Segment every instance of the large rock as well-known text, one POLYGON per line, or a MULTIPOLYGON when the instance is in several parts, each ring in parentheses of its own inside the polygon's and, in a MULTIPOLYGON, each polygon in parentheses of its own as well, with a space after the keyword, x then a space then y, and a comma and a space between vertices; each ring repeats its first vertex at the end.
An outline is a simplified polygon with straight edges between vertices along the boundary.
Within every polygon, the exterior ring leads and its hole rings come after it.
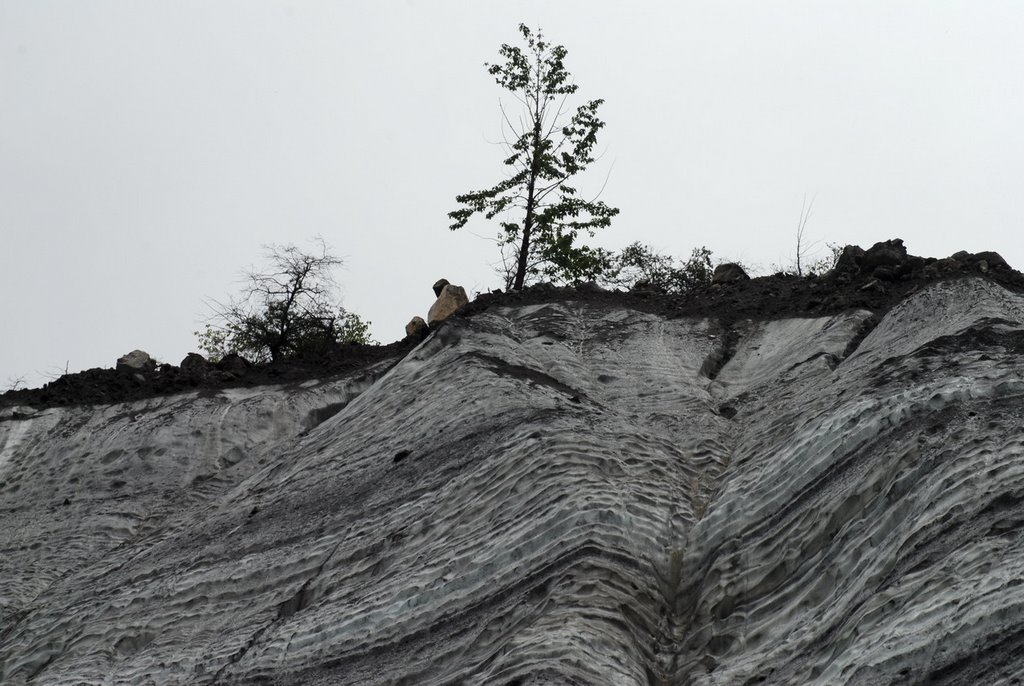
POLYGON ((429 326, 425 320, 418 316, 414 316, 405 327, 406 336, 414 336, 424 337, 429 330, 429 326))
POLYGON ((182 372, 189 376, 196 377, 203 377, 214 367, 208 360, 198 353, 190 352, 181 362, 179 366, 182 372))
POLYGON ((116 370, 125 370, 135 372, 142 372, 151 371, 156 368, 156 362, 149 354, 139 349, 129 352, 116 360, 116 370))
POLYGON ((468 298, 463 287, 450 284, 446 284, 443 288, 439 296, 428 312, 427 323, 431 327, 446 319, 460 308, 468 303, 468 298))
POLYGON ((227 354, 217 363, 217 367, 223 371, 238 374, 246 372, 251 366, 250 362, 240 355, 232 352, 227 354))
POLYGON ((846 245, 842 250, 838 258, 834 267, 834 271, 838 273, 857 272, 859 269, 860 262, 866 252, 857 245, 846 245))
POLYGON ((898 266, 907 260, 907 250, 900 238, 877 243, 867 250, 860 259, 860 266, 863 273, 871 273, 877 266, 898 266))
POLYGON ((435 282, 432 288, 436 297, 440 297, 441 294, 445 286, 449 285, 450 282, 446 279, 442 278, 435 282))
POLYGON ((748 280, 750 278, 742 267, 736 263, 724 263, 717 266, 714 271, 712 278, 712 284, 728 284, 748 280))
POLYGON ((1005 260, 999 253, 992 251, 983 251, 973 255, 974 259, 978 260, 979 262, 984 261, 989 269, 1006 269, 1010 268, 1008 264, 1005 260))

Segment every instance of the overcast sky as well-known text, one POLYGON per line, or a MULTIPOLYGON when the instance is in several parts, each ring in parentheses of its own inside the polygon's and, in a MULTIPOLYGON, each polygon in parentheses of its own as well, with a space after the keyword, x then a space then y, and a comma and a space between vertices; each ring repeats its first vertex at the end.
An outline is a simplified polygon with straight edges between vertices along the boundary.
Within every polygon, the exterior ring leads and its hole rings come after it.
POLYGON ((342 258, 343 305, 372 321, 376 340, 395 341, 412 315, 425 315, 440 276, 474 291, 501 285, 494 273, 496 227, 480 221, 455 234, 446 229, 456 194, 491 185, 502 177, 498 87, 482 68, 504 42, 516 42, 518 22, 542 27, 550 40, 565 45, 580 99, 604 98, 601 158, 580 190, 596 191, 610 173, 602 199, 622 212, 594 243, 614 249, 639 240, 678 256, 704 244, 719 258, 768 268, 790 260, 803 196, 817 198, 806 232, 820 246, 903 238, 913 254, 942 257, 958 250, 998 250, 1014 267, 1024 267, 1024 40, 1024 2, 852 2, 500 2, 423 0, 350 2, 0 0, 0 389, 22 374, 35 386, 54 370, 112 366, 118 356, 137 347, 173 364, 197 347, 193 333, 208 314, 204 301, 237 291, 239 270, 258 263, 263 243, 302 243, 320 233, 342 258))

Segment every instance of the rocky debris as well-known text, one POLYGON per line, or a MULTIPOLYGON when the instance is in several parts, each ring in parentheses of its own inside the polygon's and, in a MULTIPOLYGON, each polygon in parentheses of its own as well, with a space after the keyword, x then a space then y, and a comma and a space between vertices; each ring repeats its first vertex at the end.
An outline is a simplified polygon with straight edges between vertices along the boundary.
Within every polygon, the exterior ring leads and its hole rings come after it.
MULTIPOLYGON (((831 315, 853 309, 865 309, 879 315, 934 281, 979 275, 1014 292, 1024 292, 1024 275, 1012 269, 998 253, 987 251, 974 254, 963 252, 941 259, 904 255, 903 244, 899 239, 883 242, 873 255, 890 254, 904 260, 898 264, 860 265, 866 251, 856 246, 845 246, 833 270, 818 278, 779 274, 738 281, 724 287, 717 285, 696 288, 686 293, 669 295, 639 283, 633 292, 599 291, 588 288, 560 288, 544 283, 517 291, 484 293, 458 311, 458 316, 467 318, 497 307, 579 301, 606 308, 637 310, 669 317, 713 317, 725 323, 749 319, 758 320, 787 317, 831 315)), ((387 346, 342 346, 318 361, 294 360, 227 371, 218 367, 203 377, 187 374, 169 365, 144 373, 145 384, 108 368, 65 375, 39 389, 21 389, 0 395, 0 406, 25 405, 40 407, 111 402, 156 396, 199 388, 213 389, 318 377, 400 356, 414 347, 423 339, 410 335, 387 346)))
POLYGON ((858 246, 845 246, 830 274, 846 281, 851 277, 864 276, 878 281, 891 282, 903 279, 907 275, 920 270, 926 263, 925 259, 909 255, 901 239, 894 239, 877 243, 866 251, 858 246))
POLYGON ((742 281, 746 281, 751 279, 741 265, 734 263, 724 263, 717 266, 714 271, 711 282, 713 284, 730 284, 742 281))
POLYGON ((450 282, 446 279, 442 278, 435 282, 432 288, 436 297, 440 297, 443 290, 445 286, 449 285, 450 282))
MULTIPOLYGON (((539 290, 535 287, 503 294, 481 294, 461 312, 459 316, 472 316, 496 306, 511 306, 577 300, 661 314, 671 317, 712 316, 725 321, 833 314, 852 309, 866 309, 881 314, 908 296, 934 281, 982 274, 988 279, 1016 292, 1024 292, 1024 275, 1007 266, 990 266, 1006 264, 996 253, 969 254, 962 262, 948 258, 942 260, 907 255, 902 264, 880 265, 884 279, 874 275, 874 270, 859 265, 866 251, 858 246, 845 246, 834 269, 818 277, 802 277, 781 273, 734 282, 727 287, 717 285, 699 286, 683 294, 665 294, 640 282, 629 292, 588 293, 573 289, 553 288, 539 290), (989 272, 982 272, 977 264, 982 259, 989 263, 989 272)), ((902 241, 889 241, 890 254, 902 255, 902 241)))
POLYGON ((469 303, 468 298, 463 287, 450 284, 446 284, 443 288, 437 299, 428 312, 427 323, 432 328, 449 317, 462 307, 469 303))
POLYGON ((939 259, 910 255, 901 239, 893 239, 876 243, 866 251, 859 247, 850 245, 844 247, 835 266, 827 276, 834 282, 845 283, 858 278, 870 280, 860 286, 860 290, 871 290, 875 286, 867 287, 873 281, 890 282, 919 282, 962 274, 999 272, 993 276, 1006 285, 1015 280, 1015 273, 998 253, 987 251, 974 254, 964 251, 959 251, 948 257, 939 259))
POLYGON ((152 371, 156 368, 157 363, 150 355, 144 351, 136 349, 124 355, 117 359, 115 368, 119 371, 144 372, 152 371))
POLYGON ((222 389, 304 381, 313 378, 323 378, 342 373, 348 373, 390 360, 397 361, 420 342, 408 338, 388 345, 339 344, 314 360, 299 359, 256 365, 238 356, 227 357, 217 364, 206 363, 206 372, 200 373, 204 365, 190 355, 182 360, 184 368, 172 365, 161 365, 150 371, 129 373, 125 370, 96 368, 64 375, 36 389, 19 389, 0 394, 0 407, 27 406, 38 408, 122 402, 198 390, 215 391, 222 389))
POLYGON ((429 327, 426 321, 421 317, 415 315, 405 327, 405 332, 407 336, 413 336, 421 338, 425 337, 429 331, 429 327))

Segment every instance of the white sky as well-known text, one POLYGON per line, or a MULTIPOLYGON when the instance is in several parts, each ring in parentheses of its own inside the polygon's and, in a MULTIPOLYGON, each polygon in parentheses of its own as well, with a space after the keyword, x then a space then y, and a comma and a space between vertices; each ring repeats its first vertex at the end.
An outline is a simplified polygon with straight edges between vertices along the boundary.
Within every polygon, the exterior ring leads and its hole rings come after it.
POLYGON ((498 103, 501 92, 484 70, 502 42, 516 42, 518 22, 542 27, 551 41, 565 45, 581 99, 604 98, 601 158, 580 191, 596 191, 611 170, 603 199, 622 213, 595 243, 617 249, 637 239, 684 258, 695 245, 763 268, 790 261, 803 196, 817 196, 807 231, 812 241, 861 244, 901 236, 912 253, 942 257, 958 250, 998 250, 1014 267, 1024 267, 1024 201, 1024 2, 913 1, 579 2, 390 1, 342 2, 0 0, 0 390, 17 375, 37 386, 53 369, 112 366, 118 356, 137 347, 173 364, 197 347, 192 333, 207 314, 204 301, 236 292, 239 270, 258 262, 262 243, 306 243, 319 232, 347 262, 341 276, 344 306, 372 321, 374 336, 383 343, 401 338, 406 321, 430 308, 433 282, 442 276, 473 291, 495 287, 493 228, 481 220, 457 234, 446 230, 456 194, 493 185, 502 175, 498 103))

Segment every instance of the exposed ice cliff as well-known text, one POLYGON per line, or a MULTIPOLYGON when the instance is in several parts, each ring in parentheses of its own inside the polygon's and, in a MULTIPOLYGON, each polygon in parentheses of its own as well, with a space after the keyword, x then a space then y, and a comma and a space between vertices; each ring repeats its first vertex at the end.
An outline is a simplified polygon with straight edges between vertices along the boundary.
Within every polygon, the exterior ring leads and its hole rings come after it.
POLYGON ((757 684, 1019 683, 1024 674, 1024 297, 978 277, 933 284, 892 308, 873 329, 863 309, 829 317, 722 324, 570 302, 497 308, 447 324, 390 370, 297 385, 174 396, 108 406, 51 409, 0 421, 0 684, 476 683, 757 684))

